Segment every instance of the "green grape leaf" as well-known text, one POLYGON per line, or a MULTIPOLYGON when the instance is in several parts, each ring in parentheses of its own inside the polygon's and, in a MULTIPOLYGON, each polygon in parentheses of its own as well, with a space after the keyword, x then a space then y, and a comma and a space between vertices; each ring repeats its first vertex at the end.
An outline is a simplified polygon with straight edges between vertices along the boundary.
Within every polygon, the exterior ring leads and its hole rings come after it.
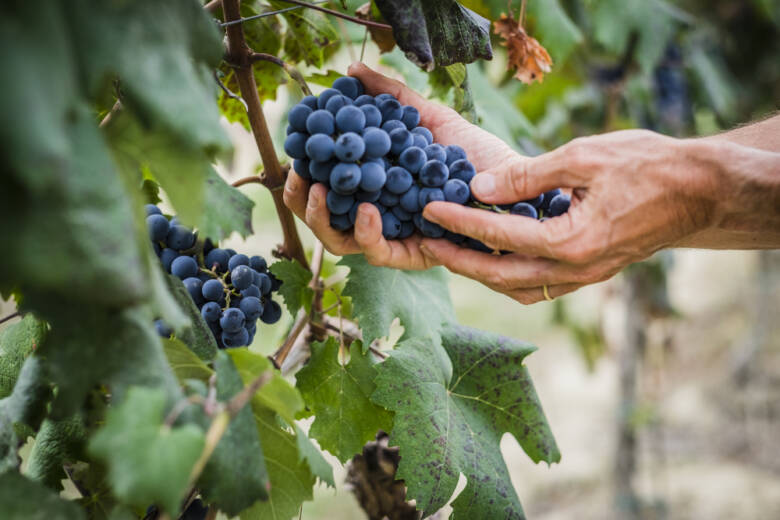
POLYGON ((213 372, 189 347, 180 340, 176 338, 162 339, 164 352, 170 366, 180 383, 184 383, 186 379, 195 379, 203 381, 208 381, 213 372))
POLYGON ((309 285, 312 278, 312 273, 295 260, 282 260, 271 265, 269 269, 273 275, 283 282, 279 291, 291 315, 295 317, 301 307, 309 311, 311 306, 314 295, 314 291, 309 285))
POLYGON ((0 399, 4 398, 11 394, 25 359, 44 341, 47 330, 46 323, 29 314, 20 321, 4 328, 0 333, 0 399))
POLYGON ((308 75, 305 79, 308 83, 320 85, 326 87, 332 87, 333 82, 340 77, 345 75, 329 68, 325 73, 318 72, 308 75))
POLYGON ((376 375, 372 354, 363 354, 361 342, 355 341, 350 345, 350 361, 344 366, 339 361, 339 341, 330 336, 327 341, 311 344, 311 359, 296 375, 297 386, 315 417, 309 433, 321 446, 344 462, 361 451, 365 443, 375 438, 378 430, 389 430, 392 420, 392 414, 371 402, 370 397, 375 388, 373 380, 376 375))
POLYGON ((30 356, 24 363, 11 395, 0 401, 0 413, 7 415, 11 423, 21 423, 29 426, 36 431, 47 414, 47 406, 52 394, 51 385, 46 377, 44 365, 37 356, 30 356))
POLYGON ((172 275, 166 274, 166 280, 170 293, 189 319, 189 326, 175 332, 177 337, 191 349, 201 360, 210 361, 216 356, 218 348, 212 332, 201 316, 200 312, 180 279, 172 275))
POLYGON ((180 502, 186 493, 190 474, 205 445, 204 431, 192 424, 171 428, 163 425, 166 398, 164 393, 158 390, 138 387, 134 387, 128 390, 125 401, 117 407, 108 410, 104 426, 91 438, 88 449, 91 454, 105 462, 108 469, 108 476, 115 494, 127 503, 144 508, 153 503, 160 504, 168 513, 175 515, 179 512, 180 502))
POLYGON ((269 408, 275 412, 290 425, 294 424, 294 418, 304 407, 304 401, 297 389, 290 384, 272 364, 267 357, 253 353, 247 349, 230 349, 228 352, 245 385, 248 384, 262 373, 271 370, 273 374, 271 379, 264 384, 255 394, 252 399, 253 406, 269 408))
POLYGON ((452 375, 448 378, 446 367, 441 366, 424 340, 414 339, 403 342, 378 366, 377 389, 373 395, 374 401, 395 412, 394 426, 390 436, 390 445, 399 446, 401 459, 396 478, 405 480, 409 498, 415 499, 424 516, 430 515, 446 504, 456 487, 460 472, 467 478, 467 485, 452 504, 455 518, 523 518, 523 512, 499 448, 502 433, 510 432, 533 461, 558 462, 560 455, 523 360, 536 347, 504 337, 460 326, 445 328, 442 337, 442 344, 452 362, 452 375))
MULTIPOLYGON (((263 450, 250 406, 245 406, 231 421, 225 433, 217 445, 198 481, 198 486, 207 502, 215 504, 220 510, 231 516, 235 516, 259 500, 264 500, 268 498, 267 488, 268 476, 263 456, 263 450)), ((229 355, 221 351, 217 356, 214 364, 217 376, 217 397, 219 401, 227 402, 244 388, 241 377, 229 355)))
POLYGON ((490 21, 452 0, 376 0, 376 4, 385 20, 393 27, 393 35, 399 47, 406 53, 408 58, 426 70, 431 70, 435 65, 444 66, 456 63, 470 63, 480 58, 489 60, 493 57, 490 41, 490 21))
POLYGON ((86 520, 85 513, 74 503, 60 498, 59 494, 51 491, 16 472, 11 471, 0 475, 0 505, 4 519, 9 520, 86 520))
POLYGON ((299 453, 299 460, 306 463, 311 471, 311 473, 327 485, 335 489, 335 483, 332 466, 329 464, 320 451, 306 434, 297 424, 295 427, 297 448, 299 453))
POLYGON ((206 173, 205 186, 205 206, 202 214, 196 225, 201 236, 211 238, 215 243, 229 237, 232 232, 237 232, 241 237, 246 238, 253 234, 251 219, 254 202, 246 196, 238 189, 232 186, 219 176, 213 167, 209 167, 206 173))
POLYGON ((387 335, 392 321, 398 316, 408 338, 422 336, 437 337, 443 323, 454 321, 454 311, 450 300, 445 271, 439 267, 423 271, 406 271, 382 267, 370 266, 363 255, 350 255, 342 258, 339 264, 351 268, 343 294, 352 298, 355 315, 363 333, 364 349, 368 347, 373 340, 387 335))
POLYGON ((40 482, 53 490, 58 491, 62 488, 61 480, 68 477, 63 469, 64 462, 76 460, 82 452, 88 435, 80 415, 75 415, 69 418, 57 421, 47 419, 43 423, 35 438, 35 442, 28 458, 25 473, 31 479, 40 482))
MULTIPOLYGON (((339 40, 340 36, 327 17, 323 13, 310 9, 299 9, 286 12, 282 15, 287 23, 287 29, 284 40, 284 50, 289 62, 294 63, 303 61, 307 64, 319 68, 323 66, 326 55, 327 48, 339 40)), ((282 9, 290 5, 282 1, 270 0, 270 5, 275 9, 282 9)))
POLYGON ((305 462, 301 462, 295 436, 285 429, 274 412, 253 402, 253 412, 263 449, 264 457, 270 483, 268 500, 257 502, 240 514, 241 520, 274 519, 290 519, 298 515, 302 502, 313 499, 313 487, 316 479, 305 462))
POLYGON ((56 420, 71 416, 81 407, 87 394, 95 385, 104 384, 109 385, 114 402, 121 402, 126 389, 131 386, 146 386, 158 388, 164 391, 170 405, 182 398, 181 390, 166 360, 160 340, 152 324, 153 318, 145 308, 129 308, 118 312, 110 309, 92 307, 66 308, 56 304, 48 309, 44 300, 36 296, 36 306, 42 309, 46 308, 51 326, 51 331, 38 351, 47 369, 48 375, 57 386, 57 392, 52 409, 52 418, 56 420))

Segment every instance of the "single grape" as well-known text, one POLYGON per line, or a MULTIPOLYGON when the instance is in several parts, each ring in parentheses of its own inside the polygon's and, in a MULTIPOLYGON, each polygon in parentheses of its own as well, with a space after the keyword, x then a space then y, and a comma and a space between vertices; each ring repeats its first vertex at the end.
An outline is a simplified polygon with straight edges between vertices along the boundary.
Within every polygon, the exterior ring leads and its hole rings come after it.
POLYGON ((365 118, 365 127, 379 127, 381 124, 382 116, 380 111, 375 105, 371 104, 365 104, 359 107, 363 113, 365 118))
POLYGON ((234 332, 228 332, 224 330, 221 335, 222 341, 227 348, 233 348, 247 345, 249 342, 249 334, 247 330, 243 326, 234 332))
POLYGON ((309 167, 310 163, 310 159, 295 159, 293 162, 293 168, 297 175, 306 180, 311 180, 311 175, 309 167))
POLYGON ((218 248, 215 248, 206 255, 204 261, 206 269, 211 269, 215 268, 217 272, 222 272, 226 271, 231 257, 227 250, 218 248))
POLYGON ((205 321, 209 323, 213 323, 218 321, 220 317, 221 313, 221 309, 218 303, 214 301, 210 301, 205 303, 201 309, 201 314, 205 321))
POLYGON ((166 243, 168 247, 179 251, 189 249, 194 245, 196 238, 193 232, 184 226, 171 224, 166 239, 166 243))
POLYGON ((532 205, 525 202, 518 202, 512 206, 510 210, 510 214, 523 216, 532 218, 536 219, 538 216, 537 210, 532 205))
POLYGON ((351 228, 352 224, 349 219, 349 216, 345 214, 340 215, 330 214, 330 226, 335 229, 339 231, 345 231, 351 228))
POLYGON ((463 205, 470 199, 470 190, 468 185, 460 179, 450 179, 444 184, 443 191, 446 201, 463 205))
POLYGON ((399 129, 406 129, 406 128, 402 121, 398 120, 388 120, 381 124, 381 129, 385 131, 389 134, 394 130, 399 129))
POLYGON ((288 136, 296 131, 292 126, 288 124, 285 129, 285 135, 288 136))
POLYGON ((244 326, 245 320, 245 315, 240 309, 232 307, 227 309, 223 312, 219 323, 223 330, 230 333, 239 331, 244 326))
POLYGON ((440 238, 444 236, 445 230, 440 226, 428 220, 423 217, 420 228, 422 234, 428 237, 433 238, 440 238))
POLYGON ((168 338, 173 334, 173 330, 166 324, 163 321, 158 319, 154 323, 155 328, 159 336, 163 337, 168 338))
POLYGON ((159 245, 161 244, 155 242, 155 243, 152 244, 153 249, 155 253, 158 257, 159 258, 163 248, 159 245))
POLYGON ((235 256, 237 253, 234 249, 230 248, 226 248, 225 250, 227 251, 230 256, 231 257, 235 256))
POLYGON ((448 167, 454 162, 458 160, 466 159, 467 157, 466 153, 463 148, 457 145, 449 145, 445 147, 446 159, 446 163, 448 167))
POLYGON ((412 134, 404 128, 399 128, 390 132, 389 134, 391 141, 391 154, 398 155, 411 146, 413 142, 412 134))
POLYGON ((249 266, 253 269, 259 273, 264 273, 267 269, 267 263, 265 259, 261 256, 257 255, 253 255, 249 260, 249 266))
POLYGON ((239 265, 232 269, 231 270, 231 281, 233 286, 240 291, 247 288, 252 284, 254 271, 247 265, 239 265))
POLYGON ((272 278, 272 274, 263 273, 259 273, 255 278, 254 285, 258 287, 262 295, 266 295, 270 293, 273 289, 273 281, 276 278, 272 278))
POLYGON ((360 106, 369 105, 376 106, 375 98, 370 95, 364 94, 357 97, 354 102, 354 106, 360 106))
POLYGON ((288 117, 289 124, 298 132, 306 132, 306 119, 312 114, 313 110, 312 108, 304 104, 297 104, 291 108, 288 117))
POLYGON ((361 166, 361 175, 360 188, 365 192, 375 192, 381 189, 384 185, 387 178, 384 165, 378 162, 369 161, 363 163, 361 166))
POLYGON ((399 219, 391 212, 387 212, 382 215, 381 219, 382 223, 382 234, 385 239, 393 239, 397 237, 401 230, 401 223, 399 219))
POLYGON ((297 159, 302 159, 306 158, 305 145, 308 138, 308 134, 301 132, 295 132, 287 136, 284 143, 284 148, 285 152, 289 157, 297 159))
POLYGON ((260 318, 263 322, 267 324, 271 324, 276 323, 280 319, 282 314, 282 310, 278 303, 270 299, 265 302, 264 310, 260 318))
POLYGON ((410 237, 414 233, 415 227, 413 223, 409 220, 410 221, 401 221, 401 229, 397 239, 404 239, 410 237))
POLYGON ((404 210, 400 205, 396 205, 391 208, 390 212, 400 220, 398 221, 407 221, 411 220, 412 214, 404 210))
POLYGON ((317 109, 325 109, 327 102, 333 97, 343 95, 340 91, 332 88, 328 88, 322 92, 318 98, 317 103, 317 109))
POLYGON ((403 167, 413 174, 418 173, 427 160, 427 157, 423 149, 412 145, 401 152, 399 156, 399 165, 403 167))
POLYGON ((312 161, 319 162, 323 162, 327 161, 333 157, 335 147, 333 139, 328 135, 320 133, 312 135, 309 137, 305 144, 305 153, 312 161))
POLYGON ((216 302, 220 300, 224 294, 224 287, 221 281, 216 279, 211 279, 203 283, 201 290, 202 296, 207 300, 214 302, 216 302))
POLYGON ((446 183, 449 177, 449 170, 444 162, 434 159, 426 162, 423 166, 420 171, 419 177, 422 184, 428 187, 441 187, 446 183))
POLYGON ((355 193, 355 198, 357 202, 373 202, 378 201, 380 197, 382 192, 381 190, 371 191, 367 192, 362 190, 355 193))
POLYGON ((538 209, 542 204, 544 200, 544 195, 543 193, 532 199, 530 199, 523 201, 533 206, 538 209))
POLYGON ((418 197, 418 203, 420 208, 424 208, 428 203, 435 201, 444 201, 445 199, 443 191, 439 188, 424 187, 420 189, 418 197))
MULTIPOLYGON (((381 204, 382 203, 378 201, 371 203, 371 204, 376 207, 380 214, 380 215, 385 213, 387 211, 387 207, 385 205, 381 204)), ((383 193, 385 193, 384 190, 383 193)))
POLYGON ((362 95, 364 91, 362 83, 354 77, 345 76, 336 79, 333 83, 332 87, 351 99, 355 99, 362 95))
POLYGON ((391 94, 387 93, 383 93, 378 95, 375 98, 377 105, 383 101, 390 99, 395 100, 397 99, 391 94))
POLYGON ((330 176, 330 183, 331 189, 343 195, 348 195, 354 193, 357 189, 361 180, 362 176, 360 167, 354 163, 350 163, 340 162, 333 169, 330 176))
POLYGON ((419 134, 413 133, 413 146, 418 148, 423 149, 428 146, 429 143, 426 141, 425 137, 419 134))
POLYGON ((478 251, 490 254, 492 254, 494 250, 486 245, 480 241, 472 238, 466 238, 465 243, 466 247, 478 251))
POLYGON ((411 130, 413 134, 420 135, 426 139, 427 145, 433 144, 433 136, 431 132, 428 128, 419 126, 411 130))
POLYGON ((365 145, 365 156, 369 158, 377 158, 382 157, 390 151, 391 147, 391 141, 389 135, 384 131, 378 128, 372 128, 366 130, 363 134, 363 138, 365 145))
POLYGON ((316 134, 320 133, 328 135, 334 134, 335 130, 335 118, 328 110, 320 109, 315 111, 306 119, 306 128, 309 134, 316 134))
POLYGON ((444 147, 439 144, 435 143, 427 146, 424 150, 429 161, 430 160, 437 160, 442 162, 446 164, 446 152, 444 147))
POLYGON ((399 195, 405 193, 411 186, 413 182, 413 177, 404 167, 395 166, 387 170, 387 180, 384 188, 395 194, 399 195))
POLYGON ((171 267, 171 272, 173 275, 183 279, 191 277, 196 277, 198 273, 198 264, 191 256, 180 256, 173 260, 171 267))
POLYGON ((181 224, 178 218, 176 217, 174 217, 170 219, 170 226, 174 226, 179 225, 181 224))
POLYGON ((305 105, 312 109, 312 111, 317 110, 317 97, 312 95, 308 95, 303 98, 300 103, 301 104, 305 105))
POLYGON ((160 254, 160 258, 163 268, 167 272, 171 272, 171 265, 174 259, 178 257, 178 253, 174 249, 168 248, 163 248, 160 254))
POLYGON ((309 168, 313 179, 316 181, 328 184, 331 172, 337 163, 334 159, 329 161, 321 162, 316 162, 314 161, 310 163, 309 168))
POLYGON ((559 194, 552 199, 549 204, 548 214, 552 217, 558 216, 563 214, 567 212, 571 204, 571 200, 569 196, 564 194, 559 194))
POLYGON ((236 267, 240 265, 249 266, 249 259, 247 255, 243 254, 235 254, 230 257, 228 264, 228 269, 232 272, 236 267))
POLYGON ((256 321, 263 313, 263 306, 259 298, 253 296, 242 298, 239 308, 244 314, 247 321, 252 322, 256 321))
POLYGON ((465 241, 467 237, 463 235, 459 234, 446 230, 445 233, 444 238, 455 244, 461 244, 465 241))
POLYGON ((385 187, 382 191, 379 199, 379 203, 388 208, 394 207, 399 203, 400 199, 399 195, 395 194, 391 192, 385 187))
POLYGON ((408 130, 412 130, 419 124, 420 120, 420 116, 419 112, 415 107, 411 106, 403 106, 403 113, 401 119, 407 128, 408 130))
POLYGON ((162 213, 161 211, 156 205, 152 204, 147 204, 143 207, 145 208, 145 212, 147 216, 154 215, 161 215, 162 213))
POLYGON ((354 225, 357 217, 357 212, 359 208, 360 202, 356 201, 347 213, 348 219, 351 225, 354 225))
POLYGON ((544 199, 542 203, 539 207, 545 214, 549 212, 549 205, 553 198, 561 194, 561 190, 557 188, 548 191, 543 194, 544 199))
POLYGON ((400 207, 404 210, 412 214, 420 211, 421 207, 419 203, 419 196, 420 188, 414 184, 405 193, 401 195, 399 202, 400 207))
POLYGON ((363 156, 365 149, 365 143, 362 136, 352 132, 348 132, 339 136, 337 140, 336 140, 334 152, 337 158, 343 162, 356 162, 363 156))
POLYGON ((210 238, 206 238, 204 241, 203 246, 203 254, 206 255, 216 247, 210 238))
POLYGON ((245 289, 240 291, 242 298, 253 296, 259 298, 260 298, 262 294, 259 288, 255 285, 251 285, 245 289))
POLYGON ((146 220, 148 231, 150 238, 153 242, 159 242, 164 240, 167 236, 170 227, 169 222, 162 214, 153 214, 146 217, 146 220))
POLYGON ((326 198, 326 204, 330 212, 337 215, 346 214, 354 203, 355 199, 353 195, 341 195, 332 190, 328 190, 326 198))
POLYGON ((352 105, 352 100, 344 95, 340 95, 331 97, 326 104, 325 109, 332 113, 335 116, 340 109, 346 106, 352 105))
POLYGON ((198 306, 202 305, 204 301, 201 291, 202 290, 203 282, 199 278, 195 277, 190 277, 183 279, 183 283, 188 292, 189 292, 192 299, 198 306))
POLYGON ((450 178, 461 180, 469 185, 471 181, 476 174, 476 171, 473 165, 466 159, 462 159, 453 162, 449 167, 450 178))
POLYGON ((393 119, 397 120, 401 118, 403 114, 403 109, 401 104, 395 99, 384 99, 383 101, 378 101, 377 105, 383 117, 383 121, 387 121, 393 119))
POLYGON ((352 132, 359 133, 366 127, 366 117, 364 112, 358 107, 349 105, 342 108, 335 115, 336 127, 339 132, 352 132))

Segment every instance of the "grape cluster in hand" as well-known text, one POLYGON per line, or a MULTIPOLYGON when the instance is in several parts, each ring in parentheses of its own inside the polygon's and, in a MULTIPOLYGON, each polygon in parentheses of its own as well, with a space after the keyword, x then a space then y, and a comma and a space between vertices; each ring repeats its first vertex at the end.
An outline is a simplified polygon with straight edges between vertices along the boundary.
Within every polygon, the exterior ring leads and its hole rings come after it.
MULTIPOLYGON (((248 257, 233 250, 215 247, 208 238, 204 242, 202 248, 196 247, 196 236, 193 231, 181 225, 175 217, 168 220, 154 204, 146 205, 147 225, 151 241, 165 271, 180 278, 212 332, 220 349, 250 345, 257 331, 257 320, 270 324, 277 322, 282 314, 280 305, 272 299, 272 293, 278 290, 281 284, 268 270, 266 260, 260 256, 248 257)), ((156 320, 155 325, 160 336, 168 337, 173 332, 160 320, 156 320)))
POLYGON ((569 210, 570 198, 557 189, 541 194, 535 199, 502 206, 489 206, 481 203, 472 196, 469 185, 476 172, 463 149, 456 145, 443 146, 434 142, 432 133, 425 126, 419 126, 420 116, 416 108, 402 105, 392 94, 367 95, 361 82, 354 77, 341 77, 319 96, 307 96, 289 111, 285 151, 294 161, 293 166, 296 173, 307 180, 324 184, 328 187, 326 203, 330 213, 330 225, 337 230, 345 231, 353 228, 360 203, 370 203, 377 207, 381 215, 383 236, 387 239, 405 239, 417 231, 425 236, 446 239, 470 248, 491 251, 481 242, 446 230, 422 216, 423 208, 432 201, 446 201, 494 211, 541 219, 560 215, 569 210))

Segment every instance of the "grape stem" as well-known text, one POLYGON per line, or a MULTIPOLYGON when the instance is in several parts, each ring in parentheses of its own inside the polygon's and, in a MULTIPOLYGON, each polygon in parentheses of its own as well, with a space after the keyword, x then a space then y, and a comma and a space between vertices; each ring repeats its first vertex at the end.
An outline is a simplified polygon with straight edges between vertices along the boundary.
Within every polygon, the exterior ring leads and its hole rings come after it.
MULTIPOLYGON (((242 24, 227 26, 227 61, 234 65, 241 95, 247 104, 249 121, 264 167, 263 183, 271 192, 284 236, 284 242, 280 249, 285 257, 297 260, 304 268, 308 268, 308 262, 296 226, 293 214, 284 204, 282 191, 285 181, 285 176, 275 151, 258 93, 250 57, 253 51, 247 45, 244 34, 242 24)), ((241 19, 239 0, 223 0, 222 5, 226 22, 241 19)))
POLYGON ((303 308, 298 313, 298 314, 289 334, 284 342, 271 358, 276 367, 280 369, 282 365, 294 346, 298 337, 305 327, 309 322, 309 316, 303 308))
POLYGON ((16 317, 20 316, 20 312, 17 311, 13 313, 0 319, 0 324, 4 323, 16 317))
POLYGON ((284 2, 320 11, 327 14, 355 23, 369 27, 373 27, 379 29, 392 30, 392 27, 389 25, 369 20, 365 20, 333 10, 298 0, 280 0, 284 2))
POLYGON ((288 75, 298 84, 306 97, 313 94, 301 73, 293 66, 282 60, 276 56, 267 53, 253 52, 250 56, 250 60, 253 64, 258 61, 265 61, 273 63, 283 68, 288 75))

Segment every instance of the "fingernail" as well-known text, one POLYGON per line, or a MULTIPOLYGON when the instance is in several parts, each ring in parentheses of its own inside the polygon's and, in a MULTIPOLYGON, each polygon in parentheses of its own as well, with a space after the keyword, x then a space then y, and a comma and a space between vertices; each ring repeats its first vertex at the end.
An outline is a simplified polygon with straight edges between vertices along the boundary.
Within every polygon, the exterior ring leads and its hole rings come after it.
POLYGON ((471 189, 479 196, 484 197, 492 195, 496 189, 494 175, 486 174, 481 175, 476 175, 471 182, 471 189))
POLYGON ((316 210, 319 206, 319 196, 315 193, 311 193, 309 198, 308 205, 311 209, 316 210))

